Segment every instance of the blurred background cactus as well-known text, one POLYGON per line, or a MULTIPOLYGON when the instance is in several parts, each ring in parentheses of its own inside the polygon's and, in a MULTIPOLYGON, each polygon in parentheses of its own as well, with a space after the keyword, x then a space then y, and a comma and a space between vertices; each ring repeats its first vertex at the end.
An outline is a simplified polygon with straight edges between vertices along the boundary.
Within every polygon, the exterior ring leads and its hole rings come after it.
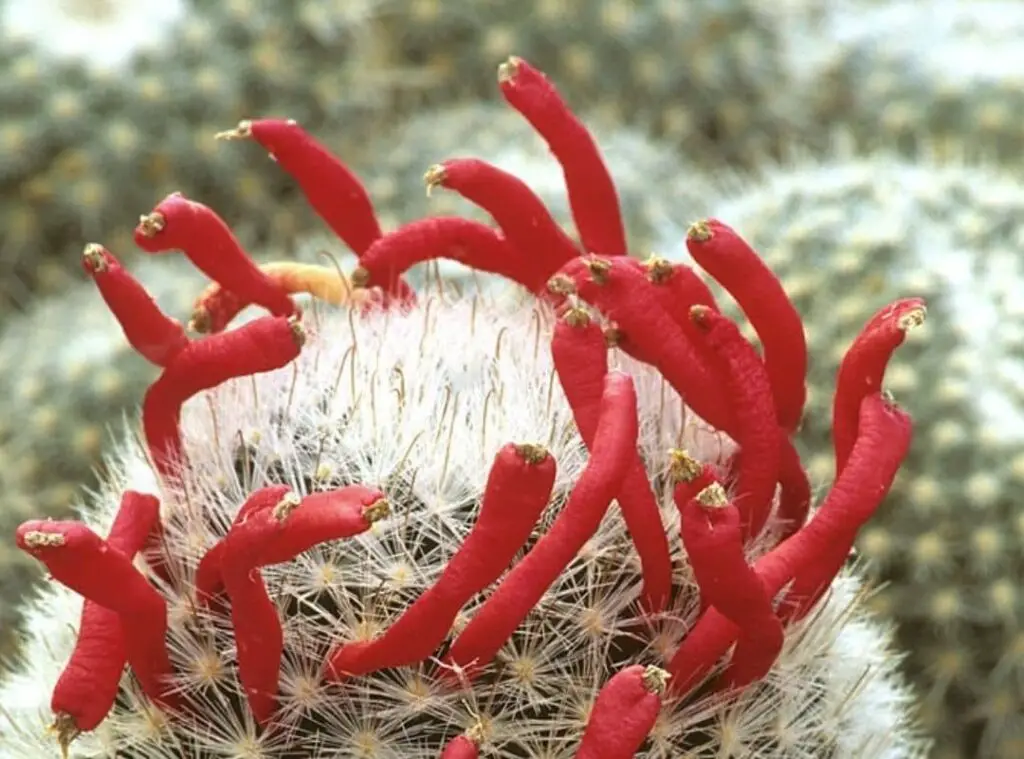
POLYGON ((1024 35, 1024 5, 1016 0, 892 0, 844 0, 833 3, 809 3, 793 29, 805 33, 788 35, 787 71, 792 75, 790 90, 782 95, 795 119, 802 121, 801 135, 820 152, 828 151, 836 133, 851 138, 860 149, 898 149, 905 154, 936 154, 948 157, 964 156, 1020 164, 1024 143, 1020 122, 1024 107, 1024 71, 1013 62, 1019 53, 1019 41, 1024 35))
MULTIPOLYGON (((211 134, 249 116, 285 116, 297 119, 363 175, 388 227, 427 213, 471 210, 450 192, 426 197, 420 177, 428 165, 451 155, 478 154, 524 177, 565 220, 560 174, 543 145, 494 95, 494 68, 508 54, 519 54, 544 68, 593 127, 614 170, 629 218, 632 252, 677 254, 687 222, 711 212, 739 229, 770 259, 813 329, 812 415, 802 434, 806 453, 823 450, 835 360, 865 316, 886 299, 910 289, 930 297, 929 321, 902 353, 889 383, 898 395, 913 393, 917 432, 912 459, 878 520, 859 543, 883 589, 873 603, 894 617, 939 744, 935 756, 1024 756, 1024 520, 1023 370, 1024 314, 1019 303, 1023 179, 997 167, 1020 164, 1022 93, 1017 51, 1024 28, 1024 6, 1017 0, 850 0, 826 4, 794 0, 771 6, 743 0, 553 2, 325 0, 294 4, 242 0, 147 3, 0 0, 0 381, 10 409, 0 416, 5 531, 23 506, 63 513, 72 492, 92 485, 105 423, 130 413, 149 372, 122 345, 78 263, 83 242, 100 237, 121 255, 131 255, 130 227, 165 192, 180 189, 217 209, 254 249, 345 256, 307 211, 291 182, 253 146, 217 144, 211 134), (113 49, 100 51, 70 43, 85 26, 113 49)), ((184 271, 165 264, 148 284, 182 317, 195 290, 184 271)), ((5 573, 0 623, 6 631, 21 577, 5 573)), ((830 458, 819 456, 812 473, 823 488, 830 479, 830 458)))
POLYGON ((516 54, 547 72, 591 123, 633 123, 699 157, 709 166, 717 161, 747 162, 762 158, 788 126, 775 95, 784 78, 780 20, 751 0, 720 0, 680 3, 673 0, 652 0, 639 4, 630 0, 530 0, 522 4, 495 0, 415 0, 409 3, 382 3, 372 22, 374 62, 387 68, 419 70, 425 79, 420 102, 431 105, 458 99, 492 98, 495 62, 516 54))
MULTIPOLYGON (((126 253, 133 250, 128 237, 109 238, 110 230, 130 230, 135 218, 168 192, 181 190, 217 206, 247 242, 284 241, 313 222, 299 203, 281 210, 280 205, 296 192, 280 171, 258 171, 256 164, 215 141, 212 135, 253 114, 281 114, 314 125, 339 124, 326 137, 341 153, 350 153, 381 125, 383 100, 376 99, 373 86, 356 78, 350 60, 356 35, 342 16, 339 35, 322 44, 307 24, 296 23, 292 5, 260 2, 132 2, 125 0, 26 3, 15 0, 0 0, 0 165, 0 222, 4 231, 0 254, 0 316, 26 306, 33 296, 62 291, 77 274, 82 241, 103 235, 126 253), (94 49, 102 43, 118 48, 109 56, 94 49), (90 39, 90 45, 60 43, 64 40, 90 39)), ((317 5, 327 15, 327 3, 303 3, 308 16, 317 5)))

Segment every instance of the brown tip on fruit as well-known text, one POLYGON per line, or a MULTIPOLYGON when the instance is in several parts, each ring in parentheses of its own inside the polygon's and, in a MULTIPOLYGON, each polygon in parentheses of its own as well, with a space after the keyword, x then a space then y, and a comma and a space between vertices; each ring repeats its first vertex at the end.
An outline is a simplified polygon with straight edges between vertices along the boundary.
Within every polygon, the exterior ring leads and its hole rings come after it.
POLYGON ((54 533, 42 531, 29 531, 24 534, 23 539, 24 545, 28 548, 32 549, 41 548, 51 548, 64 546, 66 542, 65 536, 59 533, 54 533))
POLYGON ((498 83, 505 83, 513 81, 518 75, 520 66, 522 62, 521 58, 514 56, 510 56, 506 61, 499 65, 498 70, 498 83))
POLYGON ((644 263, 647 273, 648 280, 654 284, 663 284, 670 278, 674 271, 671 262, 664 258, 656 255, 651 255, 644 263))
POLYGON ((423 177, 428 197, 430 196, 432 190, 438 187, 442 187, 447 178, 447 173, 445 167, 440 164, 434 164, 428 168, 423 177))
POLYGON ((697 502, 702 506, 709 509, 725 508, 730 504, 724 489, 719 483, 712 483, 699 492, 696 497, 697 502))
POLYGON ((575 283, 572 278, 565 274, 556 274, 549 279, 547 283, 547 288, 550 293, 565 296, 575 294, 576 290, 575 283))
POLYGON ((390 504, 386 499, 382 498, 365 507, 363 514, 364 518, 371 524, 386 518, 391 512, 390 504))
POLYGON ((562 320, 571 327, 576 328, 580 328, 588 326, 591 322, 591 317, 586 308, 578 304, 575 304, 567 309, 562 316, 562 320))
POLYGON ((209 332, 211 328, 212 319, 209 310, 204 306, 196 306, 191 315, 187 326, 190 331, 200 334, 205 334, 209 332))
POLYGON ((528 464, 535 465, 542 463, 548 458, 549 454, 547 448, 539 444, 527 443, 525 444, 517 444, 515 447, 517 452, 528 464))
POLYGON ((166 218, 160 213, 155 211, 148 214, 141 215, 139 219, 139 229, 142 235, 148 238, 154 237, 166 227, 166 218))
POLYGON ((667 683, 671 676, 669 672, 656 666, 649 666, 643 671, 642 680, 645 688, 650 692, 657 695, 661 695, 666 691, 667 683))
POLYGON ((73 741, 81 734, 72 715, 58 711, 53 722, 49 729, 56 734, 57 739, 63 759, 68 759, 70 746, 73 741))
POLYGON ((583 258, 584 264, 590 273, 592 279, 595 284, 602 285, 607 282, 609 273, 612 265, 609 260, 593 256, 587 256, 583 258))
POLYGON ((361 266, 357 266, 352 272, 350 276, 350 280, 353 287, 358 288, 366 288, 370 282, 370 274, 369 270, 361 266))
POLYGON ((83 262, 90 271, 94 273, 100 273, 104 272, 108 269, 103 246, 95 243, 88 243, 84 248, 82 256, 83 262))
POLYGON ((706 242, 714 236, 709 223, 707 220, 701 220, 691 224, 687 231, 687 239, 700 242, 706 242))
POLYGON ((693 482, 699 477, 703 469, 701 463, 689 455, 685 450, 679 449, 674 449, 669 452, 670 458, 669 472, 673 482, 693 482))
POLYGON ((252 136, 252 120, 241 120, 234 129, 215 133, 215 139, 222 140, 235 140, 250 139, 252 136))
POLYGON ((926 317, 927 309, 923 306, 911 309, 899 318, 898 325, 899 329, 905 332, 920 326, 924 323, 926 317))
POLYGON ((305 345, 307 338, 307 333, 300 320, 297 316, 288 317, 288 324, 296 345, 300 348, 305 345))

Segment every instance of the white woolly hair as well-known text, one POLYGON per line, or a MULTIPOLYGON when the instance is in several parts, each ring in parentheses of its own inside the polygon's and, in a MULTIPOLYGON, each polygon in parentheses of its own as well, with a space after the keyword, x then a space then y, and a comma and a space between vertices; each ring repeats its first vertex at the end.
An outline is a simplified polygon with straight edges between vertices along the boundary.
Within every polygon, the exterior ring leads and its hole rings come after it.
MULTIPOLYGON (((664 664, 699 613, 698 593, 679 540, 679 520, 666 474, 669 448, 682 446, 699 459, 717 462, 733 444, 689 414, 656 372, 613 353, 612 363, 634 375, 641 412, 640 446, 657 492, 674 559, 676 598, 667 613, 641 621, 635 606, 640 590, 638 562, 614 503, 597 534, 546 594, 501 653, 501 667, 480 677, 469 689, 446 691, 419 667, 392 669, 327 687, 319 679, 328 646, 377 634, 433 582, 470 529, 493 456, 507 442, 543 442, 558 461, 555 497, 543 521, 548 524, 586 464, 586 453, 551 365, 551 312, 513 300, 424 298, 412 312, 368 316, 318 307, 307 313, 310 338, 296 363, 278 371, 233 381, 187 404, 182 431, 192 468, 182 492, 162 490, 132 435, 118 454, 115 478, 82 516, 104 535, 126 487, 161 495, 169 545, 193 572, 199 558, 226 530, 249 491, 271 483, 288 483, 301 492, 353 482, 383 487, 393 514, 360 538, 320 546, 292 561, 263 571, 283 618, 286 652, 281 671, 280 728, 260 735, 243 706, 233 660, 233 639, 224 619, 194 609, 188 576, 164 591, 170 605, 169 645, 179 688, 200 706, 186 724, 170 722, 148 705, 126 673, 118 705, 98 730, 75 741, 74 756, 171 757, 366 757, 370 759, 435 759, 447 740, 476 723, 484 726, 486 757, 573 757, 597 691, 616 670, 630 663, 664 664)), ((912 701, 897 673, 899 658, 891 651, 888 631, 864 612, 864 591, 854 570, 846 569, 816 611, 789 629, 784 650, 767 678, 732 699, 702 692, 666 706, 639 757, 718 757, 733 756, 889 758, 923 756, 925 749, 913 726, 912 701)), ((51 690, 74 645, 81 601, 54 582, 30 603, 22 662, 0 690, 0 756, 34 758, 60 755, 49 726, 51 690)), ((455 624, 463 625, 481 599, 476 599, 455 624)))

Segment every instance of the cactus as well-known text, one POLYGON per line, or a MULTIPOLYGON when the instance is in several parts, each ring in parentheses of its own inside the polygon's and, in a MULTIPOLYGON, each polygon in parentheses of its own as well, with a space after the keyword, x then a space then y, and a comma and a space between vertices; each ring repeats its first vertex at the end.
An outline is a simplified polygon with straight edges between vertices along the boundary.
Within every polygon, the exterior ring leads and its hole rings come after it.
MULTIPOLYGON (((418 298, 397 279, 424 238, 400 229, 359 250, 356 309, 297 307, 288 270, 263 276, 215 223, 214 211, 177 194, 141 218, 134 239, 150 253, 180 248, 222 288, 203 302, 214 311, 224 297, 259 304, 274 314, 193 341, 156 305, 140 299, 141 287, 107 250, 92 245, 83 258, 135 351, 163 369, 143 400, 144 448, 126 438, 116 451, 109 480, 79 521, 30 520, 16 530, 17 546, 46 565, 55 582, 33 603, 25 655, 0 688, 6 721, 0 749, 39 757, 55 749, 42 729, 52 720, 58 744, 84 755, 182 755, 474 757, 492 750, 503 756, 716 756, 746 752, 777 756, 918 757, 924 752, 885 632, 865 612, 857 571, 844 566, 854 535, 886 495, 909 443, 910 419, 851 356, 836 401, 846 425, 841 482, 809 520, 810 493, 799 461, 785 451, 803 405, 804 341, 784 326, 799 318, 773 276, 726 226, 700 222, 687 232, 694 249, 725 246, 760 294, 775 306, 754 320, 771 351, 762 361, 731 320, 675 288, 695 282, 682 266, 567 251, 564 241, 530 251, 518 247, 524 233, 558 234, 529 198, 485 164, 449 160, 429 172, 431 182, 470 192, 463 170, 483 172, 506 238, 456 253, 468 262, 497 266, 540 296, 533 304, 485 299, 418 298), (702 350, 696 364, 669 359, 690 338, 702 350), (73 591, 87 598, 78 630, 73 591), (608 369, 606 340, 618 348, 608 369)), ((294 123, 259 120, 238 133, 277 150, 307 190, 324 181, 363 209, 338 220, 331 207, 317 206, 347 240, 377 226, 358 186, 338 173, 294 123)), ((615 238, 618 209, 598 153, 560 153, 580 236, 596 246, 615 238)), ((860 345, 883 363, 925 313, 918 298, 880 311, 865 328, 860 345)), ((519 60, 504 68, 503 90, 518 109, 530 109, 508 89, 543 83, 542 74, 519 60)), ((551 89, 545 135, 576 123, 551 89)), ((415 230, 467 234, 466 223, 431 219, 415 230)))
MULTIPOLYGON (((898 147, 904 154, 938 153, 949 156, 973 155, 1001 161, 1018 161, 1024 147, 1019 128, 1019 114, 1024 105, 1017 68, 1011 63, 1024 27, 1024 7, 1014 0, 895 2, 871 3, 860 0, 818 7, 791 36, 790 67, 792 78, 788 110, 805 118, 805 133, 810 142, 837 130, 851 137, 861 150, 898 147)), ((826 151, 831 143, 817 145, 826 151)))
POLYGON ((873 598, 876 610, 897 619, 900 646, 909 652, 907 667, 923 694, 929 726, 936 732, 938 756, 1017 757, 1020 748, 1021 640, 1019 576, 1024 572, 1020 505, 1024 500, 1024 401, 1022 397, 1021 312, 1016 293, 1024 272, 1018 252, 1024 231, 1024 188, 1016 177, 983 168, 907 162, 892 154, 802 164, 767 172, 763 180, 740 190, 730 187, 714 205, 714 213, 729 220, 761 249, 810 325, 811 364, 809 410, 800 437, 814 478, 823 487, 832 477, 832 458, 821 454, 831 437, 827 410, 839 358, 875 305, 909 289, 928 298, 928 324, 903 346, 888 373, 889 388, 912 401, 918 428, 909 458, 876 522, 864 531, 857 546, 886 588, 873 598))
MULTIPOLYGON (((34 511, 58 518, 64 516, 85 489, 96 487, 103 475, 99 444, 109 436, 110 421, 133 413, 144 388, 153 377, 153 370, 123 345, 102 302, 95 299, 92 284, 69 284, 65 295, 53 297, 12 319, 0 335, 0 383, 15 388, 9 409, 0 421, 0 455, 8 464, 9 493, 30 493, 34 511), (69 335, 66 325, 75 323, 78 329, 69 335)), ((422 173, 433 159, 460 154, 480 155, 529 181, 563 225, 570 223, 561 170, 544 145, 515 115, 496 105, 456 106, 416 117, 405 127, 380 136, 353 165, 365 179, 385 229, 433 213, 457 213, 476 218, 484 216, 454 193, 434 193, 428 198, 423 188, 422 173)), ((596 131, 617 181, 633 250, 639 253, 668 247, 658 233, 680 208, 693 208, 698 201, 689 197, 693 171, 664 147, 626 129, 596 131), (653 196, 647 191, 653 180, 663 191, 653 196)), ((170 312, 186 312, 200 285, 191 268, 180 263, 145 261, 136 266, 140 279, 170 312)), ((6 557, 4 566, 19 567, 19 574, 0 572, 0 622, 11 631, 18 622, 16 601, 30 589, 29 580, 37 577, 19 552, 6 557)), ((288 249, 286 257, 309 263, 323 263, 322 251, 350 269, 352 253, 327 235, 314 234, 288 249)), ((468 279, 468 269, 454 262, 440 262, 438 272, 469 295, 493 286, 487 278, 468 279)), ((26 513, 12 508, 0 521, 0 533, 7 533, 26 513)), ((410 278, 418 287, 431 287, 432 274, 422 269, 410 278)), ((234 161, 252 157, 239 148, 220 146, 234 161)), ((276 257, 268 249, 257 254, 261 262, 276 257)))
MULTIPOLYGON (((37 510, 60 517, 81 490, 98 484, 94 470, 101 465, 99 450, 110 420, 132 413, 144 388, 153 377, 153 370, 123 345, 102 302, 95 299, 92 284, 73 284, 63 296, 52 298, 13 319, 0 334, 0 377, 16 391, 0 423, 0 455, 6 462, 15 492, 33 493, 37 510), (69 335, 67 324, 77 325, 69 335)), ((364 158, 358 172, 365 178, 385 229, 435 212, 483 216, 453 193, 435 193, 427 199, 421 176, 432 159, 462 153, 480 155, 527 179, 566 225, 569 219, 560 167, 526 125, 502 108, 484 105, 448 109, 414 118, 409 127, 381 137, 365 151, 377 164, 364 158)), ((656 234, 676 211, 692 172, 663 148, 626 130, 597 132, 617 179, 625 214, 637 252, 665 247, 656 234), (646 192, 653 178, 662 188, 678 188, 652 197, 646 192)), ((145 260, 136 267, 141 281, 151 289, 161 305, 177 314, 188 310, 201 285, 192 268, 175 263, 145 260)), ((285 257, 308 263, 325 263, 321 251, 351 269, 351 253, 327 235, 314 235, 287 249, 285 257)), ((448 281, 459 283, 468 295, 489 284, 486 278, 468 282, 466 267, 446 261, 438 268, 448 281)), ((24 581, 4 582, 0 594, 7 602, 24 591, 24 581)), ((237 160, 253 157, 239 147, 220 146, 237 160)), ((429 275, 424 269, 411 278, 417 286, 428 287, 429 275)), ((263 251, 256 257, 262 261, 282 256, 263 251)), ((0 532, 17 522, 0 522, 0 532)))
MULTIPOLYGON (((560 397, 549 410, 544 400, 552 366, 545 350, 531 361, 537 330, 529 310, 509 313, 484 305, 481 310, 467 302, 435 303, 431 318, 420 308, 385 325, 382 320, 360 321, 349 338, 344 314, 323 325, 324 340, 303 349, 295 407, 280 427, 281 402, 258 409, 247 381, 217 391, 217 436, 203 403, 193 408, 183 421, 193 459, 210 461, 190 484, 218 504, 209 521, 171 527, 168 538, 178 551, 198 535, 206 545, 217 539, 245 494, 269 483, 295 483, 302 493, 353 482, 384 482, 395 517, 358 542, 324 547, 267 573, 269 585, 284 608, 321 586, 327 626, 308 615, 285 616, 290 652, 283 669, 282 711, 323 724, 318 741, 302 743, 309 756, 357 755, 360 749, 382 757, 437 757, 442 742, 481 720, 487 743, 505 757, 529 750, 569 757, 583 728, 596 683, 618 667, 605 655, 614 637, 632 637, 637 576, 621 519, 610 517, 592 540, 593 551, 575 561, 506 650, 512 668, 464 693, 445 693, 428 666, 376 674, 341 693, 316 684, 314 654, 323 644, 382 629, 434 581, 470 526, 490 460, 505 441, 548 439, 552 418, 561 421, 550 453, 559 461, 556 503, 562 501, 583 467, 579 438, 566 425, 570 412, 560 397), (343 355, 353 340, 377 357, 355 364, 356 390, 382 400, 375 412, 349 395, 348 378, 334 401, 345 431, 323 437, 315 430, 340 423, 320 413, 315 399, 332 388, 343 355), (467 411, 455 423, 435 390, 446 381, 454 387, 452 399, 467 411), (385 402, 400 371, 408 406, 385 402), (546 704, 535 728, 527 727, 526 699, 546 704), (481 411, 491 393, 504 398, 487 422, 481 411), (238 431, 256 441, 244 452, 229 439, 238 431), (500 340, 503 360, 492 351, 500 340)), ((716 755, 732 741, 761 752, 788 740, 788 748, 774 755, 909 756, 914 745, 902 723, 908 700, 895 678, 885 635, 863 614, 854 577, 843 575, 823 608, 795 630, 768 680, 731 705, 700 697, 661 715, 649 752, 639 756, 716 755), (792 723, 763 714, 763 703, 791 715, 792 723), (841 712, 831 713, 848 693, 857 693, 841 712)), ((125 679, 122 704, 93 737, 80 739, 75 748, 84 758, 117 749, 135 757, 159 756, 158 736, 189 756, 218 755, 242 744, 260 756, 284 756, 289 739, 310 741, 297 724, 261 738, 238 706, 230 634, 214 616, 183 614, 171 623, 172 655, 186 670, 181 683, 211 721, 198 731, 158 721, 143 729, 148 711, 125 679), (204 687, 200 682, 205 633, 221 668, 204 687), (226 702, 211 696, 223 688, 226 702)), ((45 758, 52 750, 44 733, 50 689, 72 645, 78 608, 61 589, 51 588, 30 605, 26 662, 0 693, 17 724, 1 732, 0 747, 45 758)), ((148 465, 130 448, 89 516, 104 535, 124 487, 156 491, 148 465)), ((258 380, 259 398, 283 400, 294 373, 288 370, 258 380)), ((644 422, 654 428, 659 382, 641 372, 636 381, 649 387, 644 422)), ((680 431, 667 424, 663 440, 645 440, 655 468, 667 465, 658 450, 680 431)), ((666 617, 693 619, 695 596, 685 593, 666 617)), ((659 636, 676 637, 684 629, 678 622, 657 624, 659 636)), ((184 586, 170 604, 184 610, 190 590, 184 586)), ((680 557, 680 588, 693 582, 680 557)), ((167 499, 165 509, 178 510, 182 502, 167 499)), ((675 529, 669 501, 662 512, 675 529)), ((636 661, 659 661, 650 650, 636 661)))

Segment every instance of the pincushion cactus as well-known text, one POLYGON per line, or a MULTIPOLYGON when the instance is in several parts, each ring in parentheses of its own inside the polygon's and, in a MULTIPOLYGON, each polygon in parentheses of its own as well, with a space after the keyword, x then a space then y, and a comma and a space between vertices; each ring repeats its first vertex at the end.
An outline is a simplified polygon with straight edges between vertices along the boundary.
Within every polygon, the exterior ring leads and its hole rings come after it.
POLYGON ((716 756, 750 752, 768 756, 914 757, 923 751, 885 634, 865 613, 857 574, 844 566, 855 534, 883 499, 910 444, 910 418, 880 389, 886 362, 925 313, 920 299, 898 300, 875 313, 842 365, 834 410, 839 480, 810 518, 810 487, 790 441, 803 413, 806 353, 800 320, 777 281, 732 229, 714 220, 693 224, 687 237, 695 257, 739 298, 765 346, 763 360, 716 305, 692 269, 655 259, 644 265, 626 257, 614 187, 588 134, 540 72, 518 59, 501 67, 502 94, 543 134, 563 167, 581 244, 561 232, 526 186, 482 160, 457 159, 432 167, 426 178, 473 198, 498 217, 500 231, 456 217, 424 219, 384 236, 359 185, 294 122, 246 121, 236 132, 270 149, 323 217, 360 255, 352 280, 362 291, 352 311, 299 307, 289 292, 326 285, 333 271, 257 270, 210 208, 172 194, 141 218, 134 237, 149 253, 178 248, 218 285, 204 297, 209 336, 191 341, 106 249, 90 244, 83 259, 135 350, 162 370, 141 404, 144 451, 126 441, 109 485, 82 522, 27 521, 16 532, 17 545, 46 564, 56 583, 38 601, 25 661, 0 690, 8 720, 0 744, 9 751, 45 756, 51 719, 59 742, 86 756, 196 756, 553 757, 716 756), (417 297, 400 276, 414 261, 450 255, 515 280, 538 296, 535 302, 417 297), (240 302, 272 312, 233 330, 227 323, 240 302), (87 598, 76 633, 77 606, 61 585, 87 598), (347 197, 348 215, 326 198, 347 197))
POLYGON ((879 298, 884 301, 910 290, 929 299, 928 323, 908 340, 890 367, 887 384, 898 395, 912 394, 917 438, 888 502, 861 535, 857 548, 886 587, 872 598, 874 608, 897 621, 899 645, 908 651, 907 669, 925 697, 927 724, 937 737, 936 756, 1020 756, 1022 641, 1020 579, 1024 566, 1020 505, 1024 499, 1024 400, 1020 393, 1024 369, 1020 348, 1024 321, 1017 294, 1024 274, 1019 253, 1024 233, 1024 187, 1016 175, 988 168, 901 159, 897 154, 881 154, 801 163, 765 172, 760 180, 722 191, 713 212, 733 222, 765 256, 810 326, 809 410, 798 439, 815 483, 825 486, 833 477, 833 461, 825 452, 832 435, 826 415, 838 362, 879 298))
MULTIPOLYGON (((104 467, 98 454, 111 422, 131 413, 155 371, 127 348, 111 326, 113 322, 90 282, 76 282, 58 296, 43 300, 0 330, 0 384, 7 382, 16 390, 0 422, 0 456, 8 463, 5 493, 32 493, 32 499, 20 499, 38 514, 61 518, 86 489, 95 487, 104 467), (74 322, 78 329, 68 335, 65 325, 74 322)), ((390 229, 429 213, 455 213, 485 219, 478 209, 453 193, 424 193, 422 178, 426 158, 458 154, 475 154, 527 180, 563 227, 571 224, 560 170, 539 138, 514 114, 492 103, 428 111, 370 144, 365 156, 354 156, 353 167, 365 181, 383 228, 390 229)), ((665 147, 626 128, 596 132, 618 187, 631 247, 640 253, 664 247, 659 231, 680 207, 696 208, 700 198, 691 197, 692 169, 665 147), (647 191, 653 181, 662 191, 653 196, 647 191)), ((200 278, 186 260, 143 260, 131 268, 167 312, 187 313, 200 278)), ((296 243, 253 251, 260 262, 282 257, 307 264, 322 264, 334 259, 341 267, 353 268, 352 254, 335 238, 313 233, 296 243)), ((470 295, 494 290, 500 283, 472 277, 471 271, 456 262, 439 262, 436 270, 420 267, 409 275, 411 284, 435 291, 439 274, 447 287, 470 295)), ((15 601, 29 589, 26 573, 0 572, 0 621, 13 633, 15 601)), ((24 518, 25 510, 12 508, 16 500, 9 495, 6 522, 0 521, 0 531, 6 532, 24 518)), ((24 554, 14 550, 0 553, 0 567, 25 566, 24 554)), ((240 162, 253 156, 242 146, 219 144, 218 148, 240 162)))

